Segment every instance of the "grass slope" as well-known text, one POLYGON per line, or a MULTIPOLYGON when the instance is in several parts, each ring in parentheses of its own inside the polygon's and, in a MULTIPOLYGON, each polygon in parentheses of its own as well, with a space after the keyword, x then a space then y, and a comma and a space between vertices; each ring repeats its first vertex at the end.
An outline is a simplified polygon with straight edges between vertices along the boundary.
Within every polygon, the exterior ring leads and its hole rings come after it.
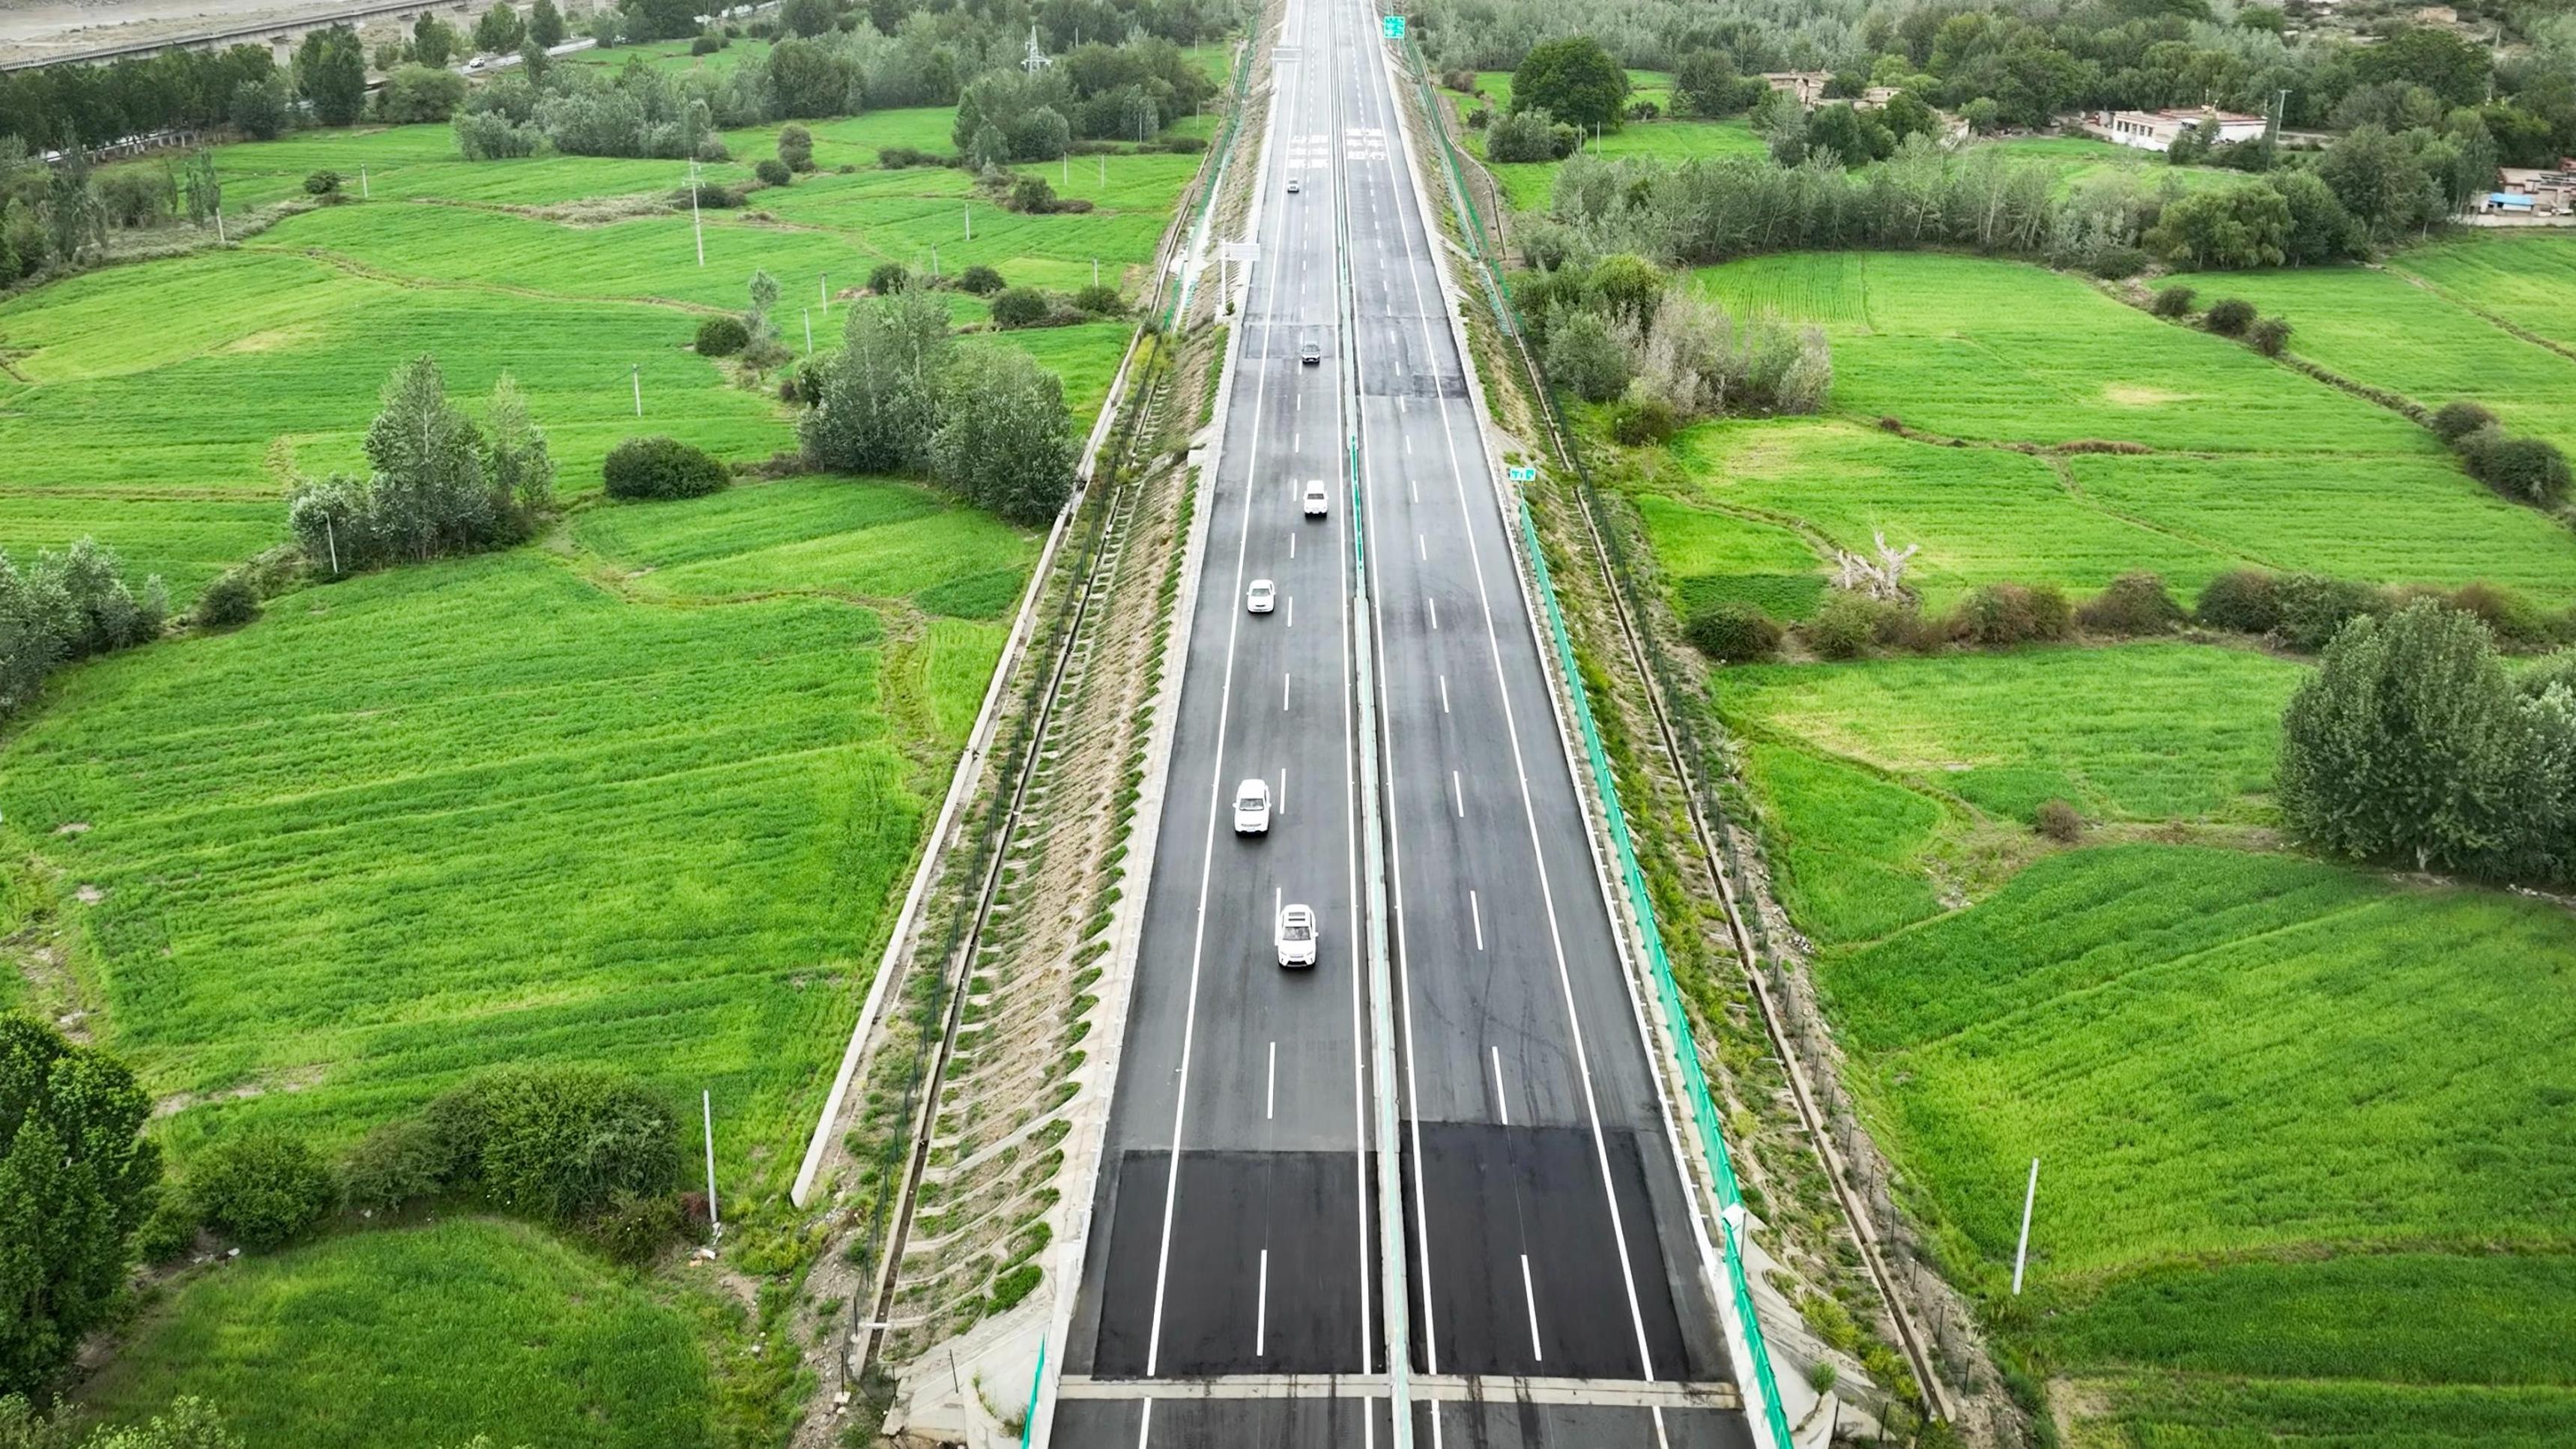
POLYGON ((542 1444, 551 1449, 686 1449, 711 1443, 709 1370, 690 1319, 624 1276, 535 1229, 504 1221, 470 1219, 339 1236, 278 1254, 228 1263, 182 1284, 146 1314, 115 1359, 83 1388, 83 1407, 97 1419, 136 1422, 185 1394, 206 1398, 249 1443, 319 1449, 441 1449, 481 1433, 499 1444, 542 1444))

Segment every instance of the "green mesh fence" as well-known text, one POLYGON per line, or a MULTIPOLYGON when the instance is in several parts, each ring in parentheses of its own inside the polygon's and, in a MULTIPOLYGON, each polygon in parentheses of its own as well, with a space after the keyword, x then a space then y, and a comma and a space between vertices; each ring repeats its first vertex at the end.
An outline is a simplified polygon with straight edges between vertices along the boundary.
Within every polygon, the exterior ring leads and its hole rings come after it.
MULTIPOLYGON (((1740 1240, 1746 1207, 1721 1129, 1721 1119, 1702 1068, 1686 1006, 1663 942, 1645 876, 1639 864, 1610 764, 1594 720, 1534 522, 1524 499, 1518 516, 1559 662, 1575 707, 1579 734, 1610 826, 1621 881, 1640 926, 1655 989, 1673 1032, 1685 1091, 1703 1155, 1714 1179, 1719 1207, 1718 1232, 1729 1294, 1746 1340, 1758 1406, 1774 1449, 1788 1449, 1792 1437, 1753 1300, 1740 1240)), ((1508 336, 1521 330, 1495 255, 1486 245, 1485 220, 1475 203, 1419 51, 1409 36, 1405 43, 1425 116, 1439 142, 1450 186, 1495 317, 1508 336)), ((1554 411, 1539 379, 1543 405, 1554 411)))

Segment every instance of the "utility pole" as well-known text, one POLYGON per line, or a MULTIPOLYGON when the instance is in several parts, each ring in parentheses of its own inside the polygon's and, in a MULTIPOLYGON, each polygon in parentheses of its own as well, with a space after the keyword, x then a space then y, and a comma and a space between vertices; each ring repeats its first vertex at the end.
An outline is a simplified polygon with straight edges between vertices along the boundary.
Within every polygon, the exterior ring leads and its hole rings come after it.
POLYGON ((631 380, 634 392, 634 412, 637 417, 642 417, 642 412, 640 390, 640 364, 633 364, 631 368, 631 380))
POLYGON ((337 576, 340 571, 336 555, 336 532, 330 517, 326 512, 324 516, 326 527, 326 541, 333 575, 337 576))
POLYGON ((371 189, 369 181, 367 166, 362 163, 361 171, 362 189, 362 199, 371 199, 371 189))
POLYGON ((964 239, 970 243, 972 239, 971 210, 971 203, 967 203, 962 207, 964 218, 964 239))
POLYGON ((821 308, 828 321, 828 316, 830 297, 828 286, 828 274, 818 273, 818 290, 821 308))
POLYGON ((2026 1189, 2025 1203, 2016 1255, 2011 1289, 2013 1296, 2019 1296, 2022 1288, 2039 1165, 2039 1158, 2033 1157, 2026 1189))
POLYGON ((813 350, 812 323, 812 314, 811 309, 805 309, 803 315, 804 320, 805 350, 809 355, 813 350))
POLYGON ((712 1138, 711 1090, 702 1089, 702 1104, 708 1205, 712 1238, 720 1243, 721 1225, 718 1209, 712 1138))
POLYGON ((697 264, 702 269, 705 264, 702 224, 700 218, 699 195, 699 179, 692 126, 688 141, 690 153, 689 186, 691 203, 693 234, 696 248, 697 264))

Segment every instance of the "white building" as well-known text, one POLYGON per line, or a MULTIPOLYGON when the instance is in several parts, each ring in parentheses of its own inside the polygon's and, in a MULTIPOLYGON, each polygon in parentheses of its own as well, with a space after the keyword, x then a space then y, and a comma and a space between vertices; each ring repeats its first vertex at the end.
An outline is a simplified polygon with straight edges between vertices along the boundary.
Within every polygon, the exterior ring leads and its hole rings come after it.
POLYGON ((2170 108, 2154 111, 2102 111, 2089 114, 2084 123, 2086 132, 2121 145, 2162 153, 2182 134, 2214 118, 2218 126, 2217 142, 2233 143, 2260 139, 2267 127, 2266 118, 2201 108, 2170 108))

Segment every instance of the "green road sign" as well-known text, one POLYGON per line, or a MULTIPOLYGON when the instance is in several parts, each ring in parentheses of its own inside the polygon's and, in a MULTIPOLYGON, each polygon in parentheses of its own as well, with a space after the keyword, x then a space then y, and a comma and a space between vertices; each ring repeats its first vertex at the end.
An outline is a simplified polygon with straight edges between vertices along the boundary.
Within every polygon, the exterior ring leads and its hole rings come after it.
POLYGON ((1516 466, 1507 466, 1507 477, 1510 482, 1535 482, 1537 475, 1536 467, 1516 466))
POLYGON ((1382 26, 1385 39, 1400 40, 1406 36, 1406 18, 1400 14, 1391 14, 1382 17, 1382 26))

